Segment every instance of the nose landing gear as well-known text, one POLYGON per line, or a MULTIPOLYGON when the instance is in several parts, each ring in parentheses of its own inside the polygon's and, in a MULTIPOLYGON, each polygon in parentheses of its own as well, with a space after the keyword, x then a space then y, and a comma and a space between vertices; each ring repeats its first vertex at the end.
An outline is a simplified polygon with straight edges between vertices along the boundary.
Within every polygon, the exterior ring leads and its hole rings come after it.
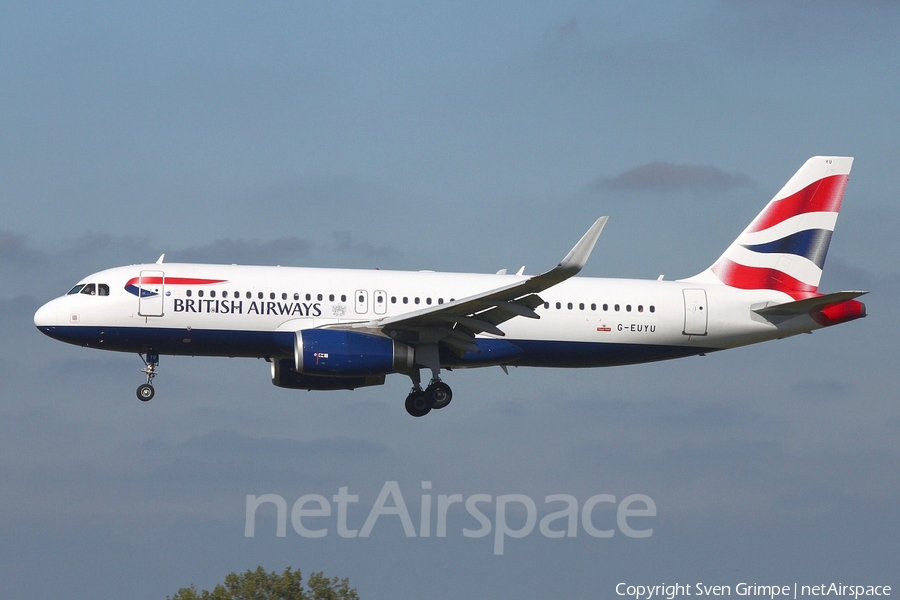
POLYGON ((152 380, 158 373, 159 357, 158 353, 148 351, 145 356, 142 352, 139 355, 146 366, 141 371, 146 374, 147 380, 146 384, 141 384, 137 389, 136 394, 139 400, 146 402, 152 399, 155 395, 155 391, 152 385, 152 380))

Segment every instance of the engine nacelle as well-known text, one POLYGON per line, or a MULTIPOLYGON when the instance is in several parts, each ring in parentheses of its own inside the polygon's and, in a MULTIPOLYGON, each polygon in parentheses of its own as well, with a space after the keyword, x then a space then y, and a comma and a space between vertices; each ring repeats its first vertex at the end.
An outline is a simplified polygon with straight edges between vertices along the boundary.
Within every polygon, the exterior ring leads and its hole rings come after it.
POLYGON ((293 359, 277 359, 272 361, 271 365, 272 383, 278 387, 292 389, 319 390, 349 390, 368 386, 383 385, 385 381, 385 375, 354 377, 315 376, 303 374, 296 371, 293 359))
POLYGON ((308 329, 296 332, 295 343, 295 368, 298 373, 310 375, 340 377, 363 377, 383 375, 398 372, 410 372, 414 367, 414 350, 410 346, 387 337, 336 329, 308 329))

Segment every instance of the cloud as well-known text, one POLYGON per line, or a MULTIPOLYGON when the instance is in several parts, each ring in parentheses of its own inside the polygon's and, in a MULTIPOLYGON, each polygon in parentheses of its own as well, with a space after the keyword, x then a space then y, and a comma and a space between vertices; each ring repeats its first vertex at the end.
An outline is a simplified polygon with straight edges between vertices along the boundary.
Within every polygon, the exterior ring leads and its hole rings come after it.
POLYGON ((599 178, 589 186, 589 188, 616 191, 639 191, 672 192, 692 191, 697 192, 721 192, 750 185, 746 176, 729 174, 713 166, 676 164, 662 161, 655 161, 628 170, 616 176, 599 178))
POLYGON ((391 246, 386 244, 378 245, 363 241, 357 240, 353 233, 349 231, 333 232, 333 240, 331 245, 326 247, 326 249, 345 254, 352 254, 374 258, 385 259, 397 258, 399 252, 391 246))
POLYGON ((19 260, 29 255, 28 245, 25 236, 9 231, 0 231, 0 260, 8 261, 9 260, 19 260))
POLYGON ((295 236, 286 236, 263 241, 236 237, 219 239, 207 244, 177 248, 167 247, 146 237, 130 237, 91 232, 47 244, 37 244, 29 236, 0 230, 0 263, 3 267, 6 285, 0 299, 8 302, 28 289, 31 298, 47 299, 63 293, 77 281, 90 273, 117 266, 153 262, 164 252, 166 261, 224 264, 299 265, 328 261, 335 255, 341 255, 335 266, 345 266, 350 263, 375 259, 397 261, 403 253, 389 244, 379 244, 359 239, 352 233, 345 231, 333 232, 329 240, 318 242, 295 236))

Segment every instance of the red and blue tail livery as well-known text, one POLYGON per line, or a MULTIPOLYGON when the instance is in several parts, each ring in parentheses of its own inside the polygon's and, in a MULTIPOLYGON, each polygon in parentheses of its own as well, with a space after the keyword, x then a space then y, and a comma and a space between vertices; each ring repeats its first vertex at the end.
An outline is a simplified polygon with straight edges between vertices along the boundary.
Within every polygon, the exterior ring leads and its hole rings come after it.
POLYGON ((815 157, 809 159, 716 262, 710 267, 709 272, 726 285, 742 289, 765 289, 783 292, 797 300, 816 294, 852 164, 852 158, 840 157, 815 157))
POLYGON ((503 270, 495 274, 418 272, 172 263, 157 263, 113 268, 86 276, 66 294, 43 305, 33 317, 38 330, 55 339, 85 347, 140 354, 146 380, 136 393, 145 402, 153 397, 160 355, 251 357, 267 359, 274 385, 293 390, 344 390, 384 384, 387 375, 401 374, 412 381, 404 406, 410 415, 419 417, 447 406, 454 396, 440 374, 445 370, 467 367, 597 367, 641 363, 698 355, 813 331, 865 317, 865 306, 857 300, 865 291, 819 292, 819 283, 853 160, 848 157, 816 157, 809 159, 711 267, 692 277, 673 281, 577 277, 598 240, 608 218, 599 217, 557 266, 535 277, 503 270), (431 376, 423 386, 422 371, 431 376))

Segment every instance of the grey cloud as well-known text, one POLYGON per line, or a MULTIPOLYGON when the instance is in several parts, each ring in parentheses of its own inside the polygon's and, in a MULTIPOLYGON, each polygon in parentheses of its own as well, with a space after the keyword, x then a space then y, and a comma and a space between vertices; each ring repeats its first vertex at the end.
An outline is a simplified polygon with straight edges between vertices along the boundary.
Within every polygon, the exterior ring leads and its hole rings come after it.
POLYGON ((390 259, 397 258, 399 253, 396 249, 387 244, 383 244, 379 245, 357 240, 354 234, 349 231, 333 232, 333 239, 330 248, 337 252, 354 254, 355 255, 381 259, 390 259))
POLYGON ((590 188, 603 190, 624 191, 680 192, 684 191, 707 192, 721 192, 747 186, 751 183, 745 176, 730 174, 712 166, 679 164, 661 161, 656 161, 630 169, 612 177, 603 177, 590 184, 590 188))
POLYGON ((36 298, 44 300, 63 293, 78 280, 90 273, 116 266, 152 262, 165 252, 167 262, 188 262, 228 264, 301 265, 325 261, 335 254, 353 258, 352 262, 370 261, 374 259, 396 261, 402 253, 389 244, 378 244, 359 239, 349 231, 333 232, 330 241, 316 242, 295 236, 287 236, 264 241, 238 238, 221 238, 207 244, 175 248, 157 244, 147 237, 132 238, 92 232, 46 245, 35 244, 28 236, 0 231, 0 264, 5 265, 5 287, 0 295, 9 294, 3 301, 10 301, 26 289, 30 292, 29 300, 36 298))
POLYGON ((28 243, 26 237, 11 231, 0 231, 0 260, 17 262, 29 259, 33 254, 28 247, 28 243))

